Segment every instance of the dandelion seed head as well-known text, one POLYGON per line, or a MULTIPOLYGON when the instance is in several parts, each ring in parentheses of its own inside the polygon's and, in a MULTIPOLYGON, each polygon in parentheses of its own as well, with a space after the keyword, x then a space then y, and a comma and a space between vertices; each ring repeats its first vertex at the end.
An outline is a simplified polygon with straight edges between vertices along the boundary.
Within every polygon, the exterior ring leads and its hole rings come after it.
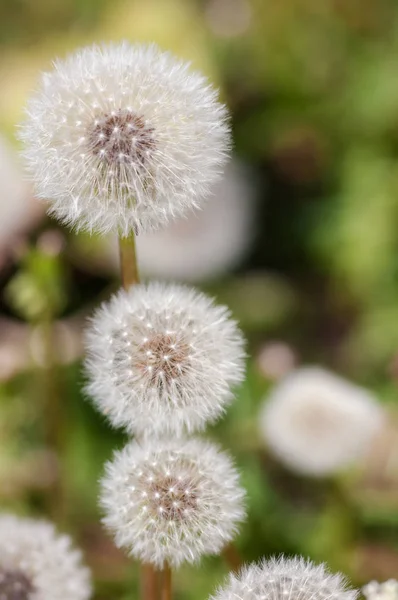
POLYGON ((384 413, 374 397, 366 390, 320 368, 311 367, 296 370, 280 382, 265 401, 260 416, 260 433, 272 452, 290 469, 309 475, 318 476, 327 475, 348 466, 362 456, 384 421, 384 413))
POLYGON ((331 574, 324 563, 318 565, 301 557, 289 558, 279 557, 264 561, 258 564, 251 564, 243 568, 239 574, 230 574, 228 582, 218 590, 210 600, 356 600, 357 592, 347 587, 344 577, 340 574, 331 574))
POLYGON ((91 153, 99 158, 101 162, 111 165, 116 169, 119 170, 122 164, 127 164, 131 163, 144 165, 145 161, 149 158, 150 152, 154 149, 156 144, 153 136, 154 128, 146 125, 142 117, 135 115, 130 110, 119 110, 119 111, 106 115, 101 119, 96 119, 92 125, 88 130, 87 147, 91 153))
POLYGON ((12 570, 0 569, 0 600, 30 600, 35 590, 32 582, 30 578, 20 570, 12 570))
POLYGON ((86 370, 88 377, 87 391, 96 405, 116 427, 123 426, 130 432, 146 435, 169 433, 179 435, 186 431, 191 432, 203 428, 207 422, 213 422, 221 415, 233 397, 233 388, 242 381, 244 372, 244 343, 241 333, 225 307, 215 305, 212 300, 203 294, 184 286, 155 283, 134 286, 127 291, 121 290, 97 311, 86 333, 86 347, 87 351, 86 370))
POLYGON ((116 454, 112 462, 107 464, 106 473, 102 481, 101 503, 105 513, 104 523, 114 535, 117 546, 125 548, 132 556, 161 568, 166 562, 175 567, 185 562, 196 562, 204 554, 218 554, 226 543, 234 537, 239 522, 243 520, 245 513, 243 504, 244 492, 239 486, 238 475, 229 457, 213 445, 196 439, 146 441, 142 446, 133 442, 116 454))
POLYGON ((46 600, 50 598, 54 600, 87 600, 91 595, 91 588, 90 575, 88 569, 82 565, 81 553, 72 547, 70 538, 66 535, 57 534, 52 524, 48 522, 16 517, 11 515, 1 515, 0 520, 0 600, 46 600))
POLYGON ((24 156, 39 197, 50 201, 50 212, 64 222, 81 229, 102 234, 113 231, 126 236, 133 230, 140 233, 166 225, 168 221, 200 207, 220 173, 229 153, 230 139, 226 108, 218 102, 216 93, 202 76, 189 70, 189 65, 152 45, 122 43, 83 48, 62 61, 56 60, 53 71, 43 75, 40 88, 28 101, 26 121, 20 127, 20 136, 25 146, 24 156))

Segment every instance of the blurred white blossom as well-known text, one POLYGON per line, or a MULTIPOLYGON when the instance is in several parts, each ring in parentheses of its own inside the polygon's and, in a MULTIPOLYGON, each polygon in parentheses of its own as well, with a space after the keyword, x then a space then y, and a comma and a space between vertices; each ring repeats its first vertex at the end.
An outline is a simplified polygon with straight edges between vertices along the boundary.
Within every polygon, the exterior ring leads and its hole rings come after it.
POLYGON ((140 434, 167 433, 181 434, 185 430, 191 432, 204 427, 206 423, 216 421, 233 397, 232 387, 241 382, 244 375, 244 343, 242 335, 226 307, 215 305, 210 297, 185 286, 151 283, 132 286, 128 291, 121 290, 97 310, 86 333, 86 346, 87 352, 86 369, 89 380, 87 390, 94 402, 115 426, 122 426, 131 432, 140 434))
POLYGON ((394 579, 390 579, 382 583, 379 583, 375 581, 370 582, 362 588, 363 595, 365 596, 366 600, 398 600, 398 581, 394 579))
POLYGON ((212 188, 213 197, 204 206, 203 210, 171 224, 167 228, 147 235, 139 236, 137 240, 138 258, 141 271, 145 276, 192 282, 202 281, 217 277, 230 270, 240 262, 252 243, 255 224, 254 189, 242 164, 235 160, 227 166, 224 178, 216 183, 212 188))
POLYGON ((297 357, 295 352, 292 347, 282 341, 269 341, 261 348, 256 358, 257 365, 262 375, 266 378, 272 380, 278 380, 285 376, 295 368, 297 361, 297 357))
POLYGON ((384 412, 371 393, 321 368, 312 367, 299 369, 291 373, 274 388, 264 403, 260 416, 260 433, 272 452, 290 469, 309 475, 318 476, 327 475, 348 465, 362 456, 366 451, 373 437, 382 425, 384 418, 384 412))
POLYGON ((156 440, 140 444, 133 442, 115 454, 114 460, 106 465, 106 474, 102 480, 101 503, 106 515, 103 522, 114 534, 117 547, 124 547, 133 557, 161 568, 167 563, 176 568, 185 562, 192 563, 198 561, 203 554, 217 554, 236 535, 238 523, 246 516, 243 503, 244 492, 239 484, 237 472, 227 454, 221 452, 217 446, 198 439, 182 440, 156 440))
POLYGON ((81 552, 73 548, 69 536, 58 534, 51 523, 22 518, 7 514, 0 516, 0 598, 8 600, 87 600, 91 595, 91 586, 89 570, 81 564, 81 552))
POLYGON ((155 229, 201 205, 211 185, 218 177, 227 157, 230 141, 226 108, 217 102, 217 95, 203 76, 189 70, 189 65, 160 50, 154 45, 132 45, 128 42, 83 48, 63 60, 56 61, 53 71, 43 74, 40 87, 27 104, 27 117, 20 130, 20 136, 25 145, 24 157, 36 186, 38 196, 50 201, 50 212, 67 224, 92 232, 104 233, 114 231, 126 237, 132 230, 139 232, 155 229))

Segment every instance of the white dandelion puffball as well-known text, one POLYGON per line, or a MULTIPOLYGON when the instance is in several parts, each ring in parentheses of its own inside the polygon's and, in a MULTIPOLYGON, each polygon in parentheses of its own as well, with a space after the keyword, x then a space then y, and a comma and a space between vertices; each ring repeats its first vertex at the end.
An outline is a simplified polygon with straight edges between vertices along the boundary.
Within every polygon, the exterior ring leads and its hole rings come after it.
POLYGON ((0 600, 87 600, 91 595, 91 584, 89 570, 81 564, 81 552, 72 547, 69 536, 57 533, 51 523, 18 517, 11 515, 0 515, 0 600))
POLYGON ((356 600, 358 591, 347 588, 344 576, 340 574, 331 574, 325 564, 317 565, 310 561, 300 557, 287 558, 283 557, 272 558, 259 564, 252 564, 244 567, 238 575, 231 573, 227 584, 218 590, 211 600, 356 600))
POLYGON ((225 307, 215 305, 206 295, 184 286, 151 283, 133 286, 127 291, 121 290, 97 310, 86 333, 86 371, 89 379, 87 391, 99 409, 107 416, 114 426, 122 426, 132 433, 151 435, 165 433, 178 434, 203 429, 206 423, 215 421, 233 398, 233 386, 241 382, 244 375, 244 344, 242 335, 225 307))
POLYGON ((366 451, 373 437, 382 425, 385 412, 369 392, 321 368, 309 367, 297 370, 289 375, 276 386, 266 401, 260 415, 260 433, 272 452, 289 468, 307 475, 318 476, 327 475, 340 469, 359 459, 366 451))
POLYGON ((65 223, 90 232, 105 233, 114 231, 125 237, 133 230, 140 233, 166 225, 169 220, 187 214, 191 209, 199 207, 209 191, 209 187, 219 176, 229 151, 230 139, 226 108, 217 102, 217 95, 203 76, 189 71, 189 65, 160 50, 154 45, 132 45, 126 43, 87 47, 76 52, 63 61, 56 61, 53 72, 43 74, 40 88, 27 104, 27 117, 20 130, 20 136, 25 145, 25 160, 35 183, 38 196, 50 201, 50 212, 65 223))
POLYGON ((390 579, 382 583, 379 583, 375 581, 370 582, 362 588, 362 592, 366 599, 367 600, 398 600, 398 581, 394 579, 390 579))
POLYGON ((231 541, 237 532, 238 525, 245 517, 243 489, 239 486, 238 475, 229 457, 214 445, 197 439, 181 440, 152 440, 142 445, 132 442, 121 451, 115 453, 114 459, 106 465, 106 473, 102 481, 101 504, 106 514, 104 523, 114 535, 117 546, 124 548, 135 558, 162 568, 166 563, 175 568, 185 562, 192 563, 198 561, 203 554, 218 554, 227 543, 231 541))

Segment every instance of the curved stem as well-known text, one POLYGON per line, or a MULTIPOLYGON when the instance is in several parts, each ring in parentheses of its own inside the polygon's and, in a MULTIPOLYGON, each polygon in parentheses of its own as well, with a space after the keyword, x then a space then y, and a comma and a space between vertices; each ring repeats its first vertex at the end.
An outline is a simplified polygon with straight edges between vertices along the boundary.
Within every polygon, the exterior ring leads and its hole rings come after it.
POLYGON ((140 280, 139 276, 136 252, 135 234, 132 232, 129 237, 119 237, 120 266, 122 283, 124 289, 128 289, 131 286, 137 284, 140 280))

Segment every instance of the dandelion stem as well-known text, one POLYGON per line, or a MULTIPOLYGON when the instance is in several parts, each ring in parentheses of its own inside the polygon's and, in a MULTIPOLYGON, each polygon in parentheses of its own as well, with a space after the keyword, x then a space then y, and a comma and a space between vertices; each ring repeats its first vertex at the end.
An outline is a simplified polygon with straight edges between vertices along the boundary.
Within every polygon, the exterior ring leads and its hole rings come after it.
POLYGON ((242 559, 236 547, 233 543, 231 543, 225 547, 223 551, 223 556, 227 564, 232 571, 236 572, 240 571, 240 569, 243 563, 242 559))
MULTIPOLYGON (((139 282, 139 276, 136 251, 135 235, 133 231, 129 237, 119 237, 120 267, 122 284, 125 290, 139 282)), ((141 581, 141 596, 142 600, 156 600, 157 596, 157 574, 153 566, 148 564, 142 564, 140 577, 141 581)))
POLYGON ((161 600, 172 600, 172 574, 170 566, 166 563, 162 571, 161 590, 161 600))
POLYGON ((136 252, 135 234, 133 232, 127 237, 119 237, 120 264, 122 284, 125 290, 133 285, 139 283, 139 276, 136 252))
POLYGON ((157 585, 158 581, 157 572, 153 566, 149 564, 141 564, 141 598, 144 600, 156 600, 158 595, 157 585))

